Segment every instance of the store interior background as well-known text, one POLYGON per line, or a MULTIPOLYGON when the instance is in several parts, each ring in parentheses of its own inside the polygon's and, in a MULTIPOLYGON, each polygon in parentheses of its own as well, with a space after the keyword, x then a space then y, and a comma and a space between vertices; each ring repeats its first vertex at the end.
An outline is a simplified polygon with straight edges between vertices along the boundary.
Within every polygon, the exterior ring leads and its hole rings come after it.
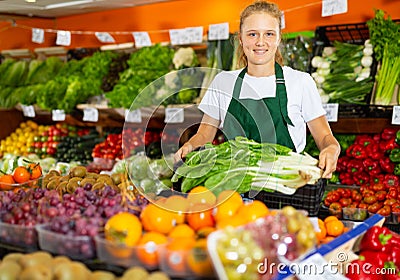
MULTIPOLYGON (((0 50, 21 49, 31 49, 56 46, 56 30, 66 30, 72 32, 71 45, 66 48, 78 48, 85 47, 94 48, 102 45, 95 36, 93 32, 110 32, 118 44, 132 42, 134 38, 127 32, 142 31, 148 32, 153 43, 169 41, 169 29, 175 29, 189 27, 203 26, 206 33, 209 24, 228 22, 232 33, 238 30, 239 16, 243 8, 254 1, 250 0, 179 0, 177 1, 170 1, 128 8, 61 17, 54 19, 32 18, 0 19, 0 50), (31 42, 32 28, 41 28, 51 32, 45 32, 45 41, 41 44, 31 42), (90 31, 89 34, 77 34, 73 31, 90 31), (116 34, 119 30, 126 34, 116 34)), ((373 17, 375 8, 381 9, 388 13, 394 19, 400 19, 400 0, 348 0, 348 13, 325 17, 321 17, 322 1, 308 0, 284 0, 276 2, 285 13, 285 20, 286 26, 283 33, 307 31, 313 31, 317 26, 354 23, 364 22, 373 17)))

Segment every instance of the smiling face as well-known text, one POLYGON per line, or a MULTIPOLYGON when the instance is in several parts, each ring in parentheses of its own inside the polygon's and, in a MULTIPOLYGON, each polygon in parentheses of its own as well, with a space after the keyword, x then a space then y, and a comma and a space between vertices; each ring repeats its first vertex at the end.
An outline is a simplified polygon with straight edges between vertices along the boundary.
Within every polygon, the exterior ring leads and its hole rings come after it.
POLYGON ((254 72, 258 68, 263 69, 264 74, 274 69, 275 56, 280 40, 280 32, 278 19, 264 12, 257 12, 248 16, 243 22, 240 34, 240 41, 242 45, 245 56, 246 54, 249 73, 254 72))

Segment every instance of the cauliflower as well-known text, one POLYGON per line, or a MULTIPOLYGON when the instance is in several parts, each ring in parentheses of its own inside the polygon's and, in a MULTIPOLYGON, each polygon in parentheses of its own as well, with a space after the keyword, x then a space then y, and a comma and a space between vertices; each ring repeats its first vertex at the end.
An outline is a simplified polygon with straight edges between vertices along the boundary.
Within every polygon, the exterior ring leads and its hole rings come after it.
POLYGON ((173 58, 173 62, 175 67, 175 69, 179 69, 186 66, 186 67, 190 67, 197 66, 198 64, 198 59, 196 54, 192 47, 187 47, 185 48, 179 48, 175 53, 173 58))

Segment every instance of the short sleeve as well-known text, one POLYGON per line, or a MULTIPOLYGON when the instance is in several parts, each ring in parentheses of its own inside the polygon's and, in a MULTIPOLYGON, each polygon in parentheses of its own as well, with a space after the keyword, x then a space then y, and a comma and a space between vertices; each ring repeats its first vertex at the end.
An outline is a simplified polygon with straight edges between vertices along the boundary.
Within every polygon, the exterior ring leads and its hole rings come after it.
POLYGON ((326 111, 323 109, 321 99, 318 90, 314 81, 312 77, 308 73, 304 73, 304 77, 302 85, 303 85, 302 111, 304 122, 308 122, 326 114, 326 111))

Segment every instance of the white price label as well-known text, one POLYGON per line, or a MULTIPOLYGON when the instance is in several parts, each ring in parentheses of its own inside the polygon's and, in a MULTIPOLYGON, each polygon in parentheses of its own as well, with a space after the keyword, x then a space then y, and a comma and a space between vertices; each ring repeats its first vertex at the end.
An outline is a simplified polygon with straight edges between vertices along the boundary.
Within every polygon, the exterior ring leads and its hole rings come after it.
POLYGON ((182 37, 181 33, 183 33, 183 29, 171 29, 173 30, 169 30, 170 39, 171 45, 177 45, 181 44, 181 37, 182 37))
POLYGON ((322 3, 322 17, 330 16, 338 14, 346 13, 348 10, 348 5, 347 0, 323 0, 322 3))
POLYGON ((66 115, 64 111, 65 110, 56 109, 54 110, 52 110, 52 120, 55 121, 64 121, 66 117, 66 115))
POLYGON ((142 110, 138 109, 131 111, 128 108, 125 112, 125 121, 131 123, 141 123, 142 121, 141 111, 142 110))
POLYGON ((99 113, 97 109, 92 107, 88 107, 90 108, 84 108, 83 113, 83 121, 93 122, 97 122, 98 121, 99 113))
POLYGON ((400 106, 393 106, 392 118, 392 122, 391 123, 395 125, 400 125, 400 106))
POLYGON ((166 108, 165 111, 165 123, 183 123, 184 119, 184 108, 166 108))
POLYGON ((218 24, 210 24, 209 27, 208 36, 208 40, 225 40, 229 38, 229 23, 222 23, 218 24))
POLYGON ((107 32, 95 32, 95 35, 100 42, 105 43, 114 43, 115 41, 115 40, 112 36, 112 35, 107 32))
POLYGON ((203 27, 201 26, 199 27, 194 27, 186 28, 185 31, 187 37, 188 43, 188 44, 192 44, 201 43, 203 40, 203 27))
POLYGON ((284 29, 285 27, 285 17, 284 12, 282 12, 281 19, 281 29, 284 29))
POLYGON ((135 46, 138 48, 147 46, 151 46, 152 45, 150 37, 148 33, 149 32, 133 32, 132 34, 135 42, 135 46))
POLYGON ((41 44, 42 43, 44 42, 44 30, 39 28, 33 28, 32 31, 32 42, 41 44))
POLYGON ((338 120, 338 114, 339 104, 337 103, 325 103, 327 104, 323 104, 323 107, 326 112, 326 117, 328 122, 337 122, 338 120))
POLYGON ((57 31, 57 35, 56 42, 57 45, 69 46, 71 43, 71 32, 69 31, 59 30, 61 31, 57 31))
POLYGON ((23 113, 24 116, 27 117, 33 117, 31 118, 35 117, 35 110, 33 105, 21 105, 23 113))
POLYGON ((338 268, 337 265, 329 263, 325 260, 321 254, 317 253, 295 265, 291 265, 291 269, 295 270, 295 274, 298 279, 303 280, 317 280, 321 279, 334 280, 343 280, 347 279, 345 276, 338 272, 338 268))

